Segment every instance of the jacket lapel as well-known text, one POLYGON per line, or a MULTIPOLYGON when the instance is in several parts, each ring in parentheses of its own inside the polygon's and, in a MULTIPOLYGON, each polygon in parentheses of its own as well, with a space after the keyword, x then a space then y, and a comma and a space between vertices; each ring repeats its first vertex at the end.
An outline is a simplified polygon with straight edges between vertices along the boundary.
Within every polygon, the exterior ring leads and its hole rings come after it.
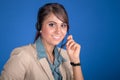
POLYGON ((51 70, 47 61, 46 58, 43 58, 39 60, 42 67, 49 78, 49 80, 54 80, 54 78, 52 74, 51 70))
POLYGON ((66 72, 64 71, 66 71, 63 65, 60 65, 60 72, 63 78, 62 80, 66 80, 67 79, 66 76, 66 72))

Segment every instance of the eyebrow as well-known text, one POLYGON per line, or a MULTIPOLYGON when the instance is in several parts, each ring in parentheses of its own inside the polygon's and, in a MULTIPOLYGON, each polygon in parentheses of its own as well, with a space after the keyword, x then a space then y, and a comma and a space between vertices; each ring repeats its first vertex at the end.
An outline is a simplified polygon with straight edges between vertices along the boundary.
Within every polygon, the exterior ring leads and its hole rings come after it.
POLYGON ((54 23, 58 24, 54 21, 48 21, 49 24, 51 22, 54 23))
MULTIPOLYGON (((48 21, 49 24, 51 22, 57 24, 57 22, 53 21, 48 21)), ((60 24, 68 24, 64 22, 63 22, 60 24)))

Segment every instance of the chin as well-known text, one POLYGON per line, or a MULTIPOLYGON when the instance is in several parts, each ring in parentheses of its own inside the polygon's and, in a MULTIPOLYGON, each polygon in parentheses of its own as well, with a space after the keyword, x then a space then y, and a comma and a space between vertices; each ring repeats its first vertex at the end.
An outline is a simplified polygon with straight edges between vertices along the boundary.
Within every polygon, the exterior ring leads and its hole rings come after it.
POLYGON ((54 45, 58 45, 60 43, 54 43, 54 45))
POLYGON ((60 42, 55 42, 52 44, 57 45, 61 42, 59 41, 60 42))

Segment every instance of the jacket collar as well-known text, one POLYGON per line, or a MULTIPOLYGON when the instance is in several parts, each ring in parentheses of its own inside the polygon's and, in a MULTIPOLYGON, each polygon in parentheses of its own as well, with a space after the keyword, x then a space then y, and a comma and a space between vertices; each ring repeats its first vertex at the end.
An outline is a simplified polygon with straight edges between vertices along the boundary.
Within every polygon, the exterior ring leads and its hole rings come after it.
MULTIPOLYGON (((47 58, 46 52, 44 46, 40 37, 36 40, 36 47, 38 59, 45 58, 47 58)), ((57 50, 59 49, 55 46, 54 50, 55 56, 59 61, 60 62, 62 62, 67 61, 60 55, 59 51, 61 50, 57 50)))
MULTIPOLYGON (((37 56, 42 67, 49 78, 49 80, 54 80, 54 78, 52 74, 52 72, 50 68, 49 64, 47 60, 47 57, 45 49, 42 42, 41 38, 40 37, 36 40, 35 45, 36 43, 37 56)), ((59 55, 58 59, 61 63, 66 61, 60 54, 58 49, 56 46, 54 50, 55 56, 56 57, 59 55)), ((64 79, 65 77, 65 70, 64 72, 62 66, 60 66, 60 70, 61 74, 63 77, 64 79)))

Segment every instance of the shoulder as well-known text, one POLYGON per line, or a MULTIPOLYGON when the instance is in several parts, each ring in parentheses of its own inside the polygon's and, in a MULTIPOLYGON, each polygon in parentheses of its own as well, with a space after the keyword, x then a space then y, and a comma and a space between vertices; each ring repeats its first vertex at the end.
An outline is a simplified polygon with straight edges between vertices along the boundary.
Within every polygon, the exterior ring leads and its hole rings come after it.
POLYGON ((11 52, 11 56, 14 56, 17 55, 15 56, 20 55, 25 55, 23 56, 27 55, 31 55, 31 54, 34 50, 32 46, 32 44, 29 44, 24 46, 18 47, 12 50, 14 51, 11 52))
MULTIPOLYGON (((19 77, 19 80, 22 80, 24 77, 24 75, 29 68, 30 62, 33 57, 31 55, 33 50, 31 46, 32 45, 25 45, 27 46, 18 47, 14 49, 13 50, 10 57, 4 66, 4 68, 2 72, 2 76, 8 76, 8 77, 13 78, 12 76, 14 76, 15 80, 18 80, 19 77)), ((8 78, 6 77, 4 77, 6 78, 8 78)))
POLYGON ((4 67, 6 68, 4 69, 10 69, 14 67, 12 66, 16 67, 14 66, 19 67, 21 68, 22 66, 26 67, 27 70, 28 65, 30 65, 32 60, 34 59, 33 53, 35 49, 33 49, 31 44, 27 45, 19 47, 18 47, 14 49, 13 50, 11 53, 10 57, 6 63, 4 67))
POLYGON ((27 45, 14 48, 12 51, 11 57, 13 55, 17 55, 21 52, 29 52, 30 48, 31 48, 31 44, 27 45))
POLYGON ((11 53, 9 61, 15 62, 19 62, 24 64, 28 63, 26 64, 29 64, 31 59, 34 58, 33 53, 34 51, 35 53, 35 48, 34 50, 31 44, 28 45, 23 46, 19 47, 18 47, 14 49, 13 50, 11 53))

